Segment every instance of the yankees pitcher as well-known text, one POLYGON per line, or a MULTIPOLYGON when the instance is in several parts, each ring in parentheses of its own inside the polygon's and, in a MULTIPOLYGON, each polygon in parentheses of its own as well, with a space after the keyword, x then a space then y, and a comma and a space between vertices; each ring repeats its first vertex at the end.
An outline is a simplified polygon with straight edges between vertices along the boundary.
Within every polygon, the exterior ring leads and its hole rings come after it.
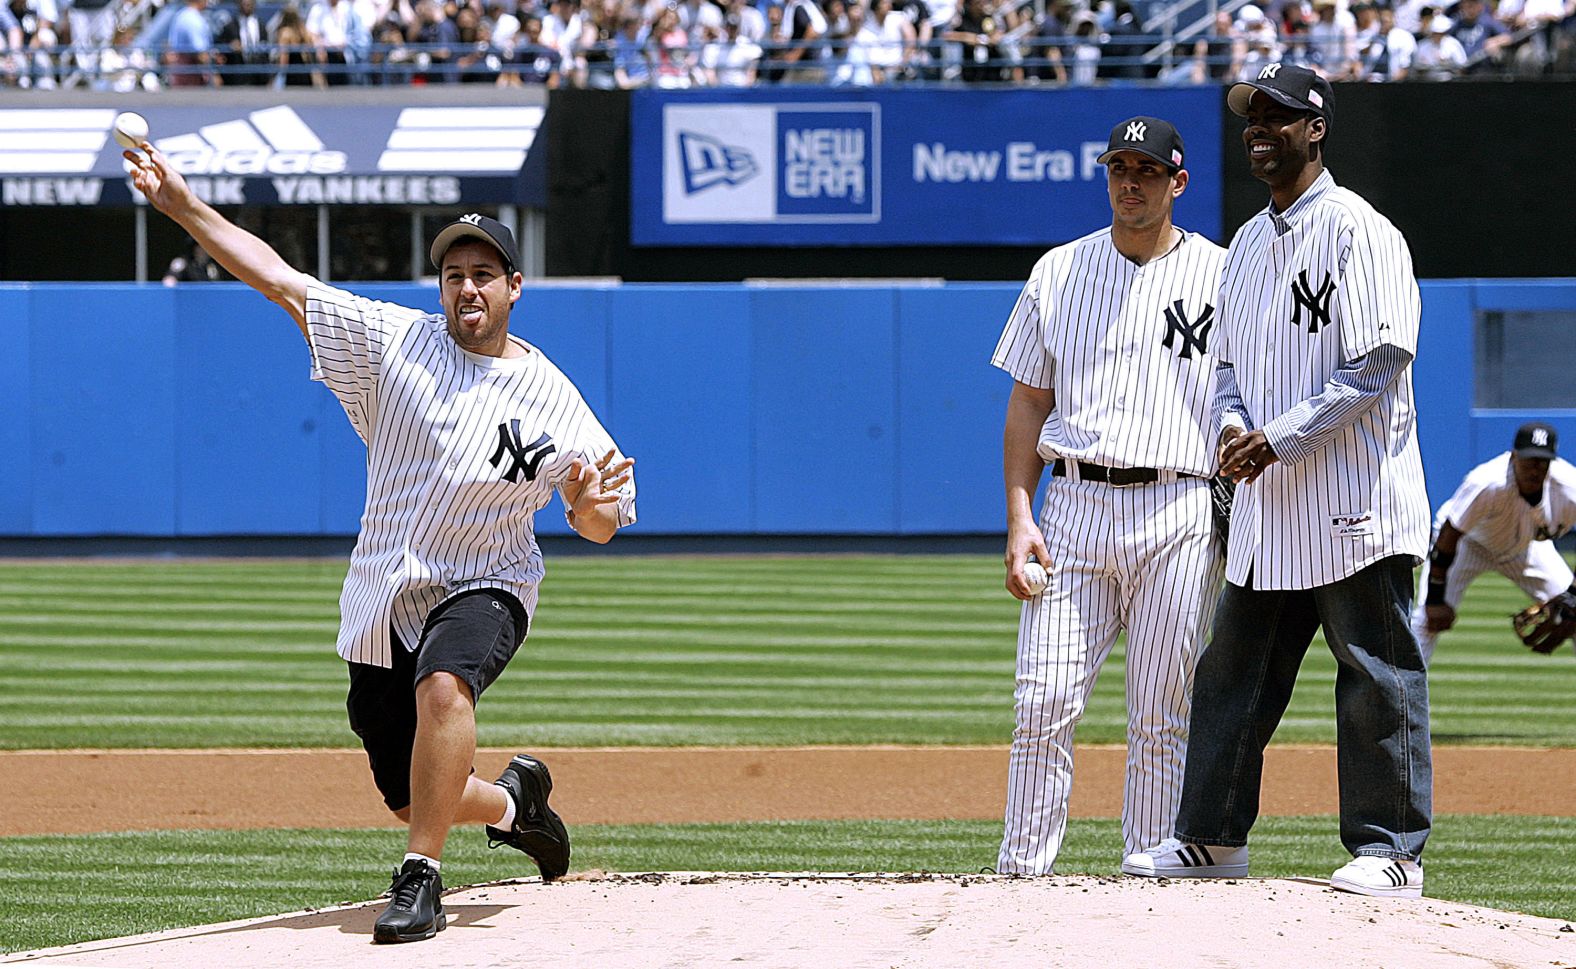
POLYGON ((1172 225, 1173 203, 1188 187, 1182 140, 1171 124, 1154 117, 1136 117, 1115 126, 1101 160, 1107 167, 1112 226, 1050 251, 1038 261, 1008 320, 991 362, 1015 378, 1004 423, 1004 470, 1008 515, 1006 588, 1022 601, 1008 798, 998 872, 1049 875, 1063 839, 1073 770, 1073 736, 1096 677, 1122 629, 1127 631, 1128 751, 1122 834, 1128 853, 1170 835, 1182 782, 1193 672, 1220 582, 1220 557, 1213 533, 1209 478, 1214 466, 1209 437, 1214 307, 1224 252, 1209 240, 1172 225), (1023 567, 1031 555, 1049 571, 1049 585, 1037 596, 1025 582, 1023 567), (1030 504, 1046 465, 1052 469, 1038 526, 1030 504))
POLYGON ((329 386, 367 446, 367 498, 358 539, 342 592, 338 652, 349 664, 348 716, 366 751, 375 782, 391 812, 409 824, 408 851, 393 880, 390 903, 373 925, 376 942, 403 942, 429 938, 445 927, 440 858, 452 824, 483 823, 491 840, 526 852, 547 880, 566 873, 570 850, 567 830, 547 801, 552 782, 545 763, 527 755, 516 756, 495 784, 470 777, 475 746, 475 703, 511 659, 526 635, 544 571, 532 519, 557 490, 572 528, 599 544, 636 519, 632 460, 623 457, 569 380, 536 349, 508 332, 510 309, 522 293, 512 233, 495 220, 470 214, 439 231, 429 255, 440 276, 442 315, 376 302, 334 288, 292 268, 261 240, 230 223, 195 196, 157 150, 126 151, 136 188, 235 276, 287 310, 308 341, 314 378, 329 386))
POLYGON ((1286 709, 1303 656, 1320 626, 1339 667, 1335 685, 1341 840, 1354 859, 1331 875, 1331 887, 1360 894, 1414 897, 1423 889, 1420 857, 1431 829, 1431 754, 1427 679, 1419 647, 1409 625, 1415 568, 1428 545, 1428 506, 1418 445, 1410 363, 1416 350, 1421 304, 1407 243, 1398 230, 1359 196, 1338 186, 1323 165, 1334 109, 1331 85, 1311 69, 1279 62, 1229 89, 1228 107, 1246 120, 1242 137, 1252 174, 1270 187, 1272 204, 1240 229, 1230 245, 1219 297, 1217 417, 1220 470, 1241 482, 1231 519, 1225 586, 1214 620, 1214 637, 1199 663, 1189 757, 1175 837, 1125 859, 1122 871, 1142 876, 1227 877, 1248 874, 1248 833, 1257 818, 1264 748, 1286 709))

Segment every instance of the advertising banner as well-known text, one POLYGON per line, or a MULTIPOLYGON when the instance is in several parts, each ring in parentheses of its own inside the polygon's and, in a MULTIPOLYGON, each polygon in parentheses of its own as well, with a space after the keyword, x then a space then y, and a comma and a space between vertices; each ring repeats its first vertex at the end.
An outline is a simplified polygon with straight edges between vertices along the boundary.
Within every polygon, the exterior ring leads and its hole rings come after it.
POLYGON ((735 91, 636 91, 632 100, 631 151, 632 242, 643 246, 1002 245, 1051 244, 1078 237, 1110 222, 1104 167, 1096 162, 1117 122, 1136 115, 1160 116, 1176 125, 1184 139, 1191 182, 1176 209, 1178 225, 1221 239, 1220 95, 1216 89, 985 90, 755 89, 735 91))

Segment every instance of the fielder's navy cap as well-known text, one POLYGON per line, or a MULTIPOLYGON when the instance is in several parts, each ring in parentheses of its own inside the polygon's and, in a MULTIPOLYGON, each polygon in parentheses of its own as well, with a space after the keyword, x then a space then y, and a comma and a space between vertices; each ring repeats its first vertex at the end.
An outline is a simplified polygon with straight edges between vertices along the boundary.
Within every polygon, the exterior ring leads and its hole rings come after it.
POLYGON ((1287 63, 1274 63, 1263 66, 1254 80, 1236 83, 1228 90, 1228 107, 1239 116, 1246 117, 1249 103, 1254 93, 1261 92, 1287 107, 1316 114, 1329 122, 1333 120, 1333 91, 1328 81, 1311 69, 1287 63))
POLYGON ((1552 460, 1556 457, 1557 434, 1553 426, 1540 422, 1529 422, 1518 429, 1514 441, 1514 456, 1518 458, 1536 458, 1552 460))
POLYGON ((1112 130, 1107 149, 1096 161, 1105 165, 1118 151, 1134 151, 1159 161, 1175 172, 1183 167, 1184 150, 1181 136, 1170 123, 1156 117, 1140 116, 1119 123, 1112 130))
POLYGON ((498 250, 504 261, 505 268, 512 272, 515 264, 516 243, 512 232, 499 221, 476 213, 471 213, 463 216, 443 228, 434 239, 429 250, 429 257, 435 269, 442 270, 442 257, 455 243, 464 239, 476 239, 492 246, 498 250))

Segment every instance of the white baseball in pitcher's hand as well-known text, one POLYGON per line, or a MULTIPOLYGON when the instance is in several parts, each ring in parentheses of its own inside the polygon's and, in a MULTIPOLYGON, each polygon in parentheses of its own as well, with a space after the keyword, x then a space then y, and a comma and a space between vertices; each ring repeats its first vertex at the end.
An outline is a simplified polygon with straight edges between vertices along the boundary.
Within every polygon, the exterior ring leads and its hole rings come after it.
POLYGON ((150 128, 145 118, 134 112, 121 112, 115 118, 113 124, 113 133, 116 141, 125 148, 136 150, 147 138, 150 128))
POLYGON ((1048 571, 1039 563, 1034 561, 1028 561, 1023 568, 1023 572, 1026 585, 1032 594, 1037 595, 1044 591, 1049 581, 1048 571))

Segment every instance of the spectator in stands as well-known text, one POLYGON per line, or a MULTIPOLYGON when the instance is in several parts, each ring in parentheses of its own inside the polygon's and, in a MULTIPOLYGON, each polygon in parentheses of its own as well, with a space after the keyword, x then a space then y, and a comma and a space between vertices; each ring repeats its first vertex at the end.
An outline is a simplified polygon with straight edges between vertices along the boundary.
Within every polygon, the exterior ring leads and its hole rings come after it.
POLYGON ((1292 16, 1283 21, 1281 33, 1281 50, 1279 58, 1281 62, 1318 70, 1317 54, 1310 46, 1310 22, 1300 16, 1292 16))
POLYGON ((725 15, 739 20, 738 36, 757 45, 765 38, 767 31, 766 17, 760 9, 746 0, 727 0, 725 7, 725 15))
POLYGON ((1005 33, 1001 21, 990 12, 985 0, 965 0, 951 27, 941 38, 945 41, 960 45, 963 52, 961 78, 965 83, 972 83, 1000 81, 1003 76, 1003 56, 999 45, 1005 33))
POLYGON ((1199 38, 1194 47, 1194 57, 1191 66, 1191 81, 1196 84, 1214 83, 1219 84, 1234 80, 1240 75, 1241 64, 1246 52, 1246 45, 1241 33, 1236 29, 1230 14, 1224 10, 1217 10, 1210 31, 1199 38))
POLYGON ((1416 39, 1411 33, 1396 25, 1395 12, 1390 8, 1382 6, 1379 10, 1380 27, 1375 43, 1364 57, 1365 72, 1370 81, 1399 81, 1407 78, 1416 46, 1416 39))
POLYGON ((594 36, 587 38, 587 32, 592 30, 590 19, 581 9, 579 0, 550 0, 548 13, 543 19, 542 43, 557 49, 561 58, 561 70, 566 77, 576 78, 577 82, 583 77, 584 65, 583 49, 594 36))
POLYGON ((866 9, 859 0, 855 0, 844 9, 845 21, 834 29, 834 41, 829 83, 834 86, 870 86, 881 81, 883 77, 881 70, 873 61, 879 59, 882 40, 878 28, 870 22, 866 9))
POLYGON ((517 7, 499 0, 495 0, 487 8, 487 18, 492 25, 492 43, 506 60, 513 56, 516 39, 521 27, 521 19, 517 7))
POLYGON ((174 17, 169 28, 168 47, 164 60, 167 70, 167 84, 172 87, 218 86, 220 82, 217 74, 209 69, 213 59, 213 35, 203 11, 208 0, 185 0, 184 6, 174 17))
POLYGON ((138 90, 155 91, 161 89, 157 73, 145 49, 135 44, 136 30, 129 25, 117 28, 108 47, 102 51, 98 63, 99 79, 94 85, 96 89, 125 93, 138 90))
POLYGON ((1263 67, 1280 61, 1282 55, 1274 24, 1262 15, 1244 31, 1245 51, 1237 80, 1254 80, 1263 67))
POLYGON ((318 66, 314 42, 297 7, 292 4, 283 8, 276 24, 272 41, 274 46, 276 62, 283 77, 283 85, 287 87, 310 86, 321 88, 326 87, 326 82, 318 66))
POLYGON ((403 84, 409 82, 412 73, 408 69, 415 59, 414 53, 408 49, 405 31, 398 20, 388 17, 379 21, 374 31, 374 44, 370 56, 370 62, 373 66, 372 76, 376 82, 385 85, 403 84))
POLYGON ((350 53, 354 37, 363 28, 351 0, 314 0, 307 13, 306 28, 315 41, 317 59, 325 68, 324 73, 329 85, 344 85, 350 83, 350 53))
POLYGON ((265 68, 269 61, 265 29, 256 13, 256 0, 239 0, 236 10, 225 17, 214 37, 216 58, 228 84, 256 86, 268 83, 269 77, 265 68))
POLYGON ((58 17, 54 0, 8 0, 7 7, 14 20, 18 22, 23 53, 18 85, 25 88, 50 89, 56 87, 55 66, 49 52, 59 42, 55 27, 58 17))
POLYGON ((1530 75, 1541 74, 1552 59, 1560 42, 1555 30, 1559 22, 1572 14, 1566 11, 1567 0, 1501 0, 1497 13, 1504 25, 1513 31, 1534 31, 1514 52, 1512 63, 1517 74, 1530 75))
POLYGON ((681 27, 688 35, 690 45, 698 51, 707 41, 705 33, 706 28, 715 28, 717 37, 721 36, 723 25, 722 10, 710 0, 677 0, 676 9, 681 27))
POLYGON ((906 15, 894 9, 893 0, 871 0, 868 21, 879 37, 879 42, 872 51, 872 66, 881 73, 876 83, 891 83, 903 78, 914 55, 916 37, 913 25, 906 15))
POLYGON ((1100 76, 1106 78, 1135 80, 1158 75, 1158 70, 1152 70, 1142 60, 1150 45, 1143 38, 1143 29, 1131 4, 1126 0, 1115 0, 1112 9, 1112 20, 1106 27, 1106 39, 1102 46, 1100 76))
POLYGON ((785 79, 804 83, 818 83, 825 79, 824 62, 825 46, 822 40, 829 28, 825 14, 815 0, 789 0, 784 7, 776 39, 784 46, 777 59, 783 64, 785 79))
POLYGON ((453 21, 449 19, 445 7, 434 0, 421 0, 417 12, 420 23, 411 39, 413 43, 425 46, 417 55, 418 64, 424 64, 429 69, 416 76, 425 83, 453 83, 457 81, 454 61, 459 41, 458 29, 453 21))
POLYGON ((1424 80, 1449 80, 1466 67, 1466 54, 1459 41, 1449 33, 1454 25, 1448 17, 1438 14, 1430 21, 1427 36, 1419 42, 1412 60, 1412 78, 1424 80))
POLYGON ((650 63, 646 54, 649 32, 638 13, 628 12, 623 17, 620 31, 615 48, 615 78, 620 89, 629 89, 647 86, 651 83, 650 63))
POLYGON ((508 86, 542 85, 548 88, 558 88, 561 83, 561 53, 542 42, 542 19, 535 14, 527 13, 521 23, 515 45, 514 52, 507 69, 500 79, 500 84, 508 86))
POLYGON ((652 75, 655 86, 666 89, 680 89, 692 86, 695 78, 696 57, 690 46, 688 34, 681 25, 677 10, 666 6, 658 14, 649 34, 648 58, 652 65, 652 75))
POLYGON ((1461 0, 1451 33, 1460 43, 1469 61, 1482 53, 1489 59, 1498 60, 1510 38, 1507 30, 1493 15, 1487 12, 1483 0, 1461 0))
POLYGON ((99 75, 99 53, 112 44, 120 5, 119 0, 67 0, 58 7, 65 12, 71 40, 72 54, 77 69, 90 78, 99 75))
POLYGON ((11 87, 18 86, 26 71, 27 56, 26 45, 20 23, 12 12, 8 4, 0 4, 0 85, 11 87))
POLYGON ((756 42, 743 36, 743 20, 731 11, 725 15, 723 33, 720 38, 706 45, 701 54, 701 65, 708 85, 731 87, 750 87, 756 82, 761 49, 756 42))
POLYGON ((1036 25, 1027 52, 1029 65, 1028 74, 1031 79, 1066 84, 1068 79, 1062 52, 1069 42, 1073 5, 1072 0, 1050 0, 1044 15, 1036 25))
POLYGON ((1067 59, 1071 62, 1068 71, 1068 81, 1071 86, 1083 87, 1095 84, 1098 77, 1104 37, 1101 32, 1098 19, 1093 13, 1085 11, 1075 15, 1072 24, 1072 38, 1067 59))
POLYGON ((1356 29, 1354 16, 1337 10, 1337 0, 1314 0, 1315 20, 1308 28, 1308 44, 1311 60, 1320 74, 1332 81, 1343 81, 1356 77, 1359 69, 1356 54, 1356 29))
POLYGON ((590 8, 591 19, 586 32, 587 42, 582 54, 586 67, 584 86, 599 89, 614 89, 618 87, 615 68, 615 52, 622 8, 619 0, 601 0, 590 8))
POLYGON ((1429 10, 1437 11, 1436 0, 1396 0, 1393 6, 1395 25, 1416 37, 1423 32, 1424 26, 1431 18, 1429 10))
POLYGON ((502 58, 492 42, 492 22, 479 15, 475 6, 465 6, 458 9, 455 22, 460 39, 460 52, 456 59, 456 68, 461 83, 503 86, 502 58))

